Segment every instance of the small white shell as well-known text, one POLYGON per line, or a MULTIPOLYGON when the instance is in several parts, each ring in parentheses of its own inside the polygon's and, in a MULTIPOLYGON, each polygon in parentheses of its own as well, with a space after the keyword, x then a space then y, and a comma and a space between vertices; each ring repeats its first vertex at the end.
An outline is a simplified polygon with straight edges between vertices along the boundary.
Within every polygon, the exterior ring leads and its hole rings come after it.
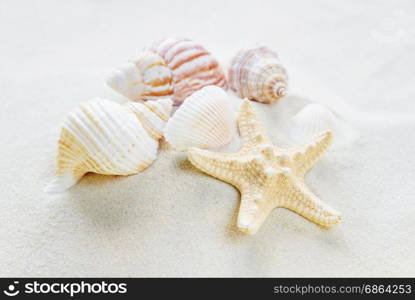
POLYGON ((129 175, 138 173, 148 167, 156 158, 158 146, 158 140, 163 129, 165 122, 172 107, 172 102, 168 99, 161 100, 154 103, 130 103, 126 106, 110 101, 98 98, 82 104, 68 115, 62 127, 59 142, 56 177, 45 190, 50 193, 63 191, 75 184, 87 172, 109 175, 129 175), (163 115, 163 120, 156 122, 157 114, 163 115), (148 121, 144 124, 140 123, 143 119, 148 121))
POLYGON ((246 49, 240 50, 232 60, 229 72, 228 80, 230 88, 236 92, 239 97, 257 101, 264 103, 271 103, 286 95, 288 77, 286 71, 282 65, 276 53, 265 46, 259 46, 246 49))
POLYGON ((305 106, 298 112, 292 117, 292 129, 290 133, 291 138, 295 140, 302 140, 304 141, 315 136, 315 135, 328 130, 332 131, 336 137, 335 130, 337 121, 337 117, 326 107, 320 104, 316 103, 310 103, 305 106))
POLYGON ((139 55, 136 59, 132 60, 112 73, 107 80, 107 84, 113 89, 121 94, 134 101, 143 100, 155 100, 168 97, 173 94, 172 79, 172 75, 169 68, 166 65, 161 57, 155 53, 147 51, 139 54, 139 55))
POLYGON ((292 117, 290 122, 287 123, 287 129, 290 139, 296 142, 306 142, 322 132, 329 131, 333 132, 334 139, 333 142, 333 148, 346 145, 352 141, 357 137, 357 133, 350 125, 340 118, 326 106, 318 103, 310 103, 305 106, 292 117))
POLYGON ((209 148, 217 148, 229 143, 236 131, 236 117, 227 94, 222 88, 215 86, 207 86, 196 92, 186 99, 180 107, 170 119, 165 128, 165 138, 176 150, 186 150, 190 147, 209 148))

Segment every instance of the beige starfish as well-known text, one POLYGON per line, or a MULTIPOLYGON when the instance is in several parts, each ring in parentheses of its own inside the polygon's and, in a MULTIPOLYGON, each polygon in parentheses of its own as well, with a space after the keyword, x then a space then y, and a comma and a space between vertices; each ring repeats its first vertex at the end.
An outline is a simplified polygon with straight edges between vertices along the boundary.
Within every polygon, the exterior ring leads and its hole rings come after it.
POLYGON ((314 141, 300 147, 288 149, 279 148, 271 143, 248 100, 242 103, 238 119, 239 129, 243 143, 241 149, 236 153, 218 153, 196 148, 189 149, 188 158, 193 165, 208 174, 235 186, 242 193, 237 225, 240 230, 249 234, 255 234, 271 211, 277 207, 283 207, 291 210, 316 223, 328 227, 340 222, 342 215, 322 202, 308 189, 304 181, 304 176, 327 148, 332 139, 332 133, 328 131, 315 137, 314 141))

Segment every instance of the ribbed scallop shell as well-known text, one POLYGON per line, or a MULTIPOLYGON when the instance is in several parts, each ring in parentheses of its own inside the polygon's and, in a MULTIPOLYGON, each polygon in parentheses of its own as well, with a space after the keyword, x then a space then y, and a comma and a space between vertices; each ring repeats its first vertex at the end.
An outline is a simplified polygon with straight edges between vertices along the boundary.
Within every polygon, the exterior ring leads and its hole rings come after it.
POLYGON ((174 93, 173 100, 175 105, 180 105, 186 97, 190 96, 194 92, 205 86, 211 85, 215 85, 226 88, 226 78, 217 60, 202 46, 188 39, 171 38, 167 38, 152 44, 148 49, 160 55, 170 69, 172 73, 174 89, 174 93))
POLYGON ((222 88, 215 86, 207 86, 196 92, 186 99, 180 107, 170 119, 167 124, 164 131, 166 140, 171 146, 177 150, 186 150, 190 147, 209 148, 217 148, 229 143, 236 131, 236 125, 235 114, 227 94, 222 88))
POLYGON ((50 193, 62 191, 72 186, 87 172, 109 175, 129 175, 138 173, 148 167, 156 158, 158 146, 158 140, 161 136, 162 131, 172 107, 172 102, 168 99, 161 100, 154 103, 130 103, 124 106, 114 102, 98 98, 82 104, 68 115, 62 127, 58 150, 56 177, 46 189, 50 193))
POLYGON ((324 105, 314 102, 306 105, 291 118, 291 121, 286 123, 286 129, 291 139, 296 142, 304 142, 322 132, 329 131, 333 132, 334 139, 332 144, 333 149, 346 146, 354 141, 358 135, 357 131, 348 123, 324 105))
POLYGON ((127 63, 111 74, 107 80, 107 84, 116 91, 132 100, 155 100, 168 97, 173 94, 172 77, 170 70, 159 55, 150 51, 146 51, 139 54, 137 58, 127 63))
POLYGON ((308 104, 293 116, 291 121, 290 128, 290 136, 293 140, 298 141, 305 141, 324 131, 331 131, 336 134, 336 128, 339 121, 335 115, 328 108, 323 105, 315 103, 308 104))
POLYGON ((271 103, 286 95, 288 77, 286 71, 282 65, 276 53, 265 46, 259 46, 238 51, 236 56, 232 59, 229 74, 228 80, 230 88, 236 92, 242 98, 246 98, 264 103, 271 103))

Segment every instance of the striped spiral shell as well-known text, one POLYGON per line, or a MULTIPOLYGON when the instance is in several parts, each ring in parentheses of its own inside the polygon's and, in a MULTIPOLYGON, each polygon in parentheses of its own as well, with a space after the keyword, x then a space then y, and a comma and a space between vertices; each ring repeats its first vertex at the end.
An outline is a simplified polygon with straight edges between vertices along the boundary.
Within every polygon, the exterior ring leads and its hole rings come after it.
POLYGON ((162 134, 163 129, 172 108, 172 102, 168 98, 156 102, 134 103, 123 105, 110 101, 98 98, 82 104, 68 115, 62 127, 58 147, 56 178, 46 188, 46 192, 50 193, 63 191, 75 184, 87 172, 109 175, 129 175, 138 173, 148 167, 156 158, 158 146, 158 141, 162 134))
POLYGON ((156 53, 162 57, 171 71, 173 80, 174 90, 173 100, 175 105, 180 105, 186 97, 190 96, 194 92, 205 86, 212 85, 216 85, 226 89, 226 78, 217 60, 202 46, 188 39, 171 38, 167 38, 152 44, 148 49, 156 53))
POLYGON ((113 89, 121 94, 134 101, 143 100, 154 100, 169 97, 173 92, 171 72, 165 64, 163 59, 155 53, 148 51, 139 54, 137 58, 127 63, 111 74, 107 80, 107 84, 113 89))
POLYGON ((286 95, 288 77, 286 71, 282 65, 276 53, 265 46, 258 46, 239 51, 232 61, 230 66, 228 79, 230 88, 236 92, 239 97, 258 101, 264 103, 271 103, 286 95))

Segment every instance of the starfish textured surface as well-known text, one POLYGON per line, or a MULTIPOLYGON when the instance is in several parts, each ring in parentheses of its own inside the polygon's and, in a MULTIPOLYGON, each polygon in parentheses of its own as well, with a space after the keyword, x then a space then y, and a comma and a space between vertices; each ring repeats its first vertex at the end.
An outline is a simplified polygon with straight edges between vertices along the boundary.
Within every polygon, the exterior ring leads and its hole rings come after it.
POLYGON ((194 148, 189 149, 188 158, 195 167, 210 175, 235 186, 241 192, 241 201, 237 224, 238 228, 245 233, 252 234, 256 233, 271 211, 277 207, 287 208, 320 225, 330 227, 341 221, 341 214, 319 200, 317 196, 313 194, 304 182, 304 177, 307 172, 327 149, 332 139, 332 133, 328 131, 318 135, 310 143, 294 148, 280 148, 272 144, 248 100, 244 100, 241 106, 238 119, 239 130, 243 143, 241 149, 236 153, 220 153, 194 148))

